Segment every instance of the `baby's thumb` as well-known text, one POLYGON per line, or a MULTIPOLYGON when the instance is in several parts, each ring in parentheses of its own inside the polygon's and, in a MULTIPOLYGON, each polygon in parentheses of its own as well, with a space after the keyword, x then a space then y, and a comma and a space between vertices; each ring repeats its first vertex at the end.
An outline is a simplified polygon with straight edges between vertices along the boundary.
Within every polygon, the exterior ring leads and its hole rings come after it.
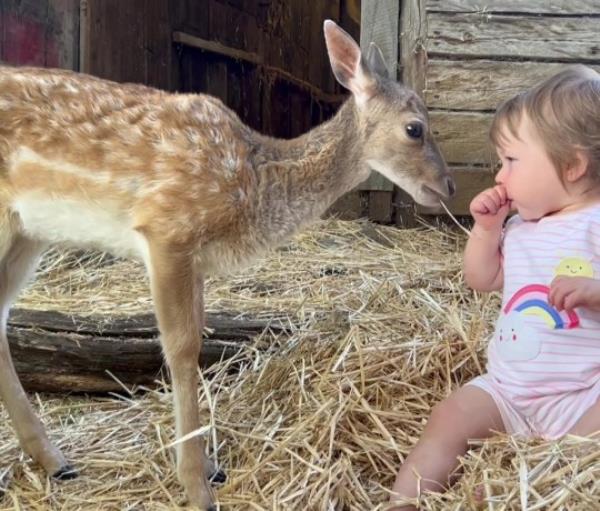
POLYGON ((505 218, 509 215, 511 205, 509 201, 506 201, 498 210, 497 215, 503 218, 505 218))

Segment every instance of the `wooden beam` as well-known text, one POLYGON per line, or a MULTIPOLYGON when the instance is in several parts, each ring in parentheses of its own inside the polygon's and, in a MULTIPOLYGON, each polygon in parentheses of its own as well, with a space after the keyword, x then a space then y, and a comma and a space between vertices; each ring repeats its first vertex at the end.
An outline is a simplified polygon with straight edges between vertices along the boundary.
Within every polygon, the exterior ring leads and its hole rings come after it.
MULTIPOLYGON (((397 79, 398 57, 399 4, 399 0, 361 0, 361 23, 360 44, 362 52, 366 53, 371 42, 376 43, 383 53, 388 71, 393 79, 397 79)), ((357 189, 364 190, 393 191, 395 185, 376 172, 372 172, 369 178, 358 186, 357 189)))
POLYGON ((254 52, 250 52, 227 46, 221 43, 204 39, 176 30, 173 34, 173 42, 183 45, 223 56, 236 60, 239 60, 253 64, 260 67, 266 72, 271 74, 309 92, 311 96, 320 101, 328 103, 340 103, 347 98, 347 94, 331 94, 324 92, 310 83, 300 79, 283 69, 265 64, 262 56, 254 52))
MULTIPOLYGON (((426 30, 425 0, 401 0, 400 7, 400 30, 399 45, 401 82, 412 88, 422 97, 425 86, 425 79, 427 56, 424 46, 426 30)), ((415 222, 415 204, 411 197, 404 191, 398 190, 394 199, 396 210, 395 220, 397 225, 412 226, 415 222)))
POLYGON ((428 32, 422 40, 426 46, 429 57, 460 59, 507 59, 547 61, 600 64, 600 58, 598 44, 599 19, 594 16, 542 16, 530 14, 517 16, 496 14, 490 15, 432 12, 427 17, 428 32))
POLYGON ((360 44, 362 52, 366 52, 371 42, 375 42, 382 51, 390 75, 393 79, 397 77, 400 3, 398 0, 363 0, 361 3, 361 27, 360 44))
POLYGON ((565 14, 574 15, 593 15, 598 14, 599 8, 597 0, 573 0, 558 2, 543 0, 504 0, 500 1, 484 0, 427 0, 427 10, 435 12, 449 12, 478 13, 486 15, 505 12, 513 14, 518 13, 549 14, 560 15, 565 14))

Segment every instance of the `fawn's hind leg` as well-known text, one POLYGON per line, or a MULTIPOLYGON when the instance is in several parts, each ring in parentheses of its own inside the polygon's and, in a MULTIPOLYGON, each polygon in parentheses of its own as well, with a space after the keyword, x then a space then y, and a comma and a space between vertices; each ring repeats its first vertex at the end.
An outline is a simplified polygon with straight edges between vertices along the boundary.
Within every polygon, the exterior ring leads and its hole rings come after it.
POLYGON ((0 234, 0 385, 0 396, 6 407, 22 448, 36 461, 42 465, 48 474, 61 478, 68 478, 74 475, 62 454, 49 440, 42 424, 32 408, 16 373, 9 350, 7 335, 7 322, 10 305, 34 269, 45 247, 43 243, 28 239, 19 234, 11 235, 4 230, 0 234))

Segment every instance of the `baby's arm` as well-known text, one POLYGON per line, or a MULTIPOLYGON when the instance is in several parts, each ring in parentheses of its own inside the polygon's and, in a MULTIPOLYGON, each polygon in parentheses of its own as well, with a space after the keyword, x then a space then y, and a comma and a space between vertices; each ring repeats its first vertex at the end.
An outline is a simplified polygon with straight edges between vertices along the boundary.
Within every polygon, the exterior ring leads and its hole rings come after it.
POLYGON ((464 259, 464 272, 465 280, 468 286, 478 291, 491 291, 501 289, 503 284, 502 258, 500 248, 502 233, 502 225, 509 211, 510 204, 503 186, 496 186, 482 192, 473 199, 470 206, 470 210, 475 222, 465 250, 464 259))

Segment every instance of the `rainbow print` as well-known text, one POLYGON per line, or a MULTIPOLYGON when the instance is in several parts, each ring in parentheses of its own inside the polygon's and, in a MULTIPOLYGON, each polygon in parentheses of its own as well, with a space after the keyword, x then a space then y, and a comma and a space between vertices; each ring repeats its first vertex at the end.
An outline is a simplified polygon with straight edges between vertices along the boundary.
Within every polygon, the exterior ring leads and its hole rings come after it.
POLYGON ((505 314, 515 311, 527 315, 532 315, 540 317, 553 329, 570 329, 578 327, 580 323, 578 315, 573 311, 560 311, 548 304, 549 287, 544 285, 536 284, 523 287, 515 293, 507 303, 503 310, 505 314))

